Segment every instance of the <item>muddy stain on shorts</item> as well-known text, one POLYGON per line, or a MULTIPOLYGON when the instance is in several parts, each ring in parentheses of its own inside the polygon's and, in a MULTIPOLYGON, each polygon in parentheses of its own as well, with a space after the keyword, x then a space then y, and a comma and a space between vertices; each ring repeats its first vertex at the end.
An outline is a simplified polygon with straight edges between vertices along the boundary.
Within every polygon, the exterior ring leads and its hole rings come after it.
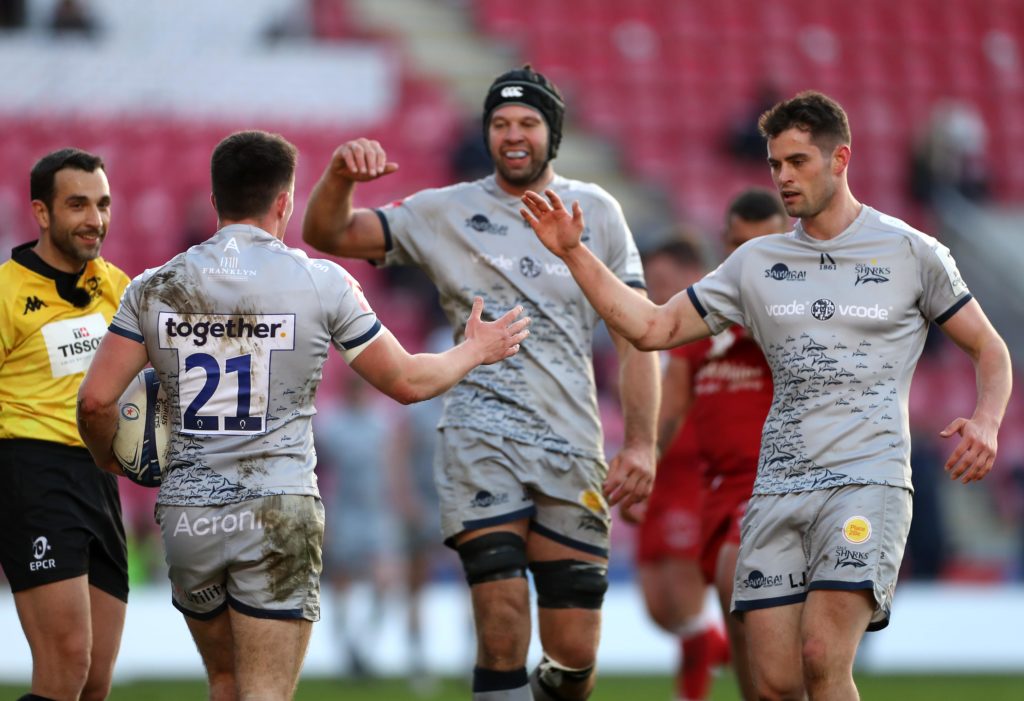
POLYGON ((265 541, 264 550, 268 591, 274 601, 285 601, 299 589, 309 586, 310 578, 318 576, 322 569, 322 524, 318 524, 318 517, 312 500, 301 500, 302 504, 290 503, 283 505, 281 497, 266 497, 261 505, 260 515, 263 526, 265 541))

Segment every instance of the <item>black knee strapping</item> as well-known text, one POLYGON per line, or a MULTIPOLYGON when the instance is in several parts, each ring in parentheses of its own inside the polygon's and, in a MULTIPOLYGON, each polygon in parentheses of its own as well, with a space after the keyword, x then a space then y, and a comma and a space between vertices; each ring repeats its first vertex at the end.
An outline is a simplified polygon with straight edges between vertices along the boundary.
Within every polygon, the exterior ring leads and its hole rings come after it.
MULTIPOLYGON (((568 668, 553 660, 545 652, 540 662, 530 675, 529 679, 532 693, 535 701, 567 701, 562 691, 565 685, 578 685, 587 681, 593 673, 593 665, 580 669, 568 668)), ((572 698, 579 699, 578 692, 572 698)))
POLYGON ((524 539, 516 534, 508 532, 492 532, 465 542, 456 548, 462 562, 467 581, 471 586, 480 583, 520 577, 525 577, 525 570, 527 565, 526 546, 524 539))
POLYGON ((538 606, 545 608, 569 608, 600 609, 608 586, 607 566, 598 563, 576 560, 537 561, 530 564, 530 569, 533 574, 538 600, 538 606))

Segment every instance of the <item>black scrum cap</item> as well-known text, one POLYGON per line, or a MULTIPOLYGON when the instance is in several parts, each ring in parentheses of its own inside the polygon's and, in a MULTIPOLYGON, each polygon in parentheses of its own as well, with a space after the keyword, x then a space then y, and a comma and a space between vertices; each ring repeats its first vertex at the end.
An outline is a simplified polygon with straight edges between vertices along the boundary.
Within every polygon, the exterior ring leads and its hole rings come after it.
POLYGON ((548 161, 555 158, 561 141, 565 104, 559 89, 544 76, 531 68, 530 64, 526 64, 522 68, 509 71, 497 77, 488 90, 484 103, 483 122, 484 137, 486 143, 491 113, 503 104, 519 104, 535 109, 541 113, 549 128, 549 144, 548 161))

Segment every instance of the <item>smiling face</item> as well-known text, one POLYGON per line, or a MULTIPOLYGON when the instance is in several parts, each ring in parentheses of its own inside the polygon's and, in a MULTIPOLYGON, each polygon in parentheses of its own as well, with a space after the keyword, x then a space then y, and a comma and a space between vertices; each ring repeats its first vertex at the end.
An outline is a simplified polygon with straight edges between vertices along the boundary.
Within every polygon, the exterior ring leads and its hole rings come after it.
POLYGON ((806 219, 815 217, 827 208, 836 195, 843 163, 838 163, 849 151, 849 147, 841 144, 828 153, 824 153, 812 140, 810 132, 796 128, 789 128, 768 140, 768 159, 774 183, 777 187, 787 213, 791 216, 806 219))
POLYGON ((111 198, 109 184, 105 173, 101 168, 90 172, 68 167, 57 171, 54 176, 53 202, 49 205, 39 200, 32 200, 33 210, 40 228, 40 241, 35 250, 43 260, 55 268, 68 272, 78 272, 87 261, 98 256, 109 226, 111 198))
POLYGON ((516 104, 506 104, 494 110, 491 115, 488 130, 488 145, 497 173, 497 178, 504 189, 514 193, 524 192, 546 176, 548 167, 549 129, 541 114, 532 108, 516 104))

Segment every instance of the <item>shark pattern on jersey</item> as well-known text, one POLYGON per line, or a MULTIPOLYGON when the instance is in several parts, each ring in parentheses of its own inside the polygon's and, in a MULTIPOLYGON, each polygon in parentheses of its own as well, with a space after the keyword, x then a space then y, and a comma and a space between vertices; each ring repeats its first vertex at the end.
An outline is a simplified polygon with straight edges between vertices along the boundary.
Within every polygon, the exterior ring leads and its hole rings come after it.
POLYGON ((884 484, 911 489, 908 402, 911 378, 922 349, 929 322, 943 323, 972 298, 947 249, 935 239, 865 205, 856 220, 839 236, 828 241, 812 239, 798 224, 793 232, 758 238, 743 245, 717 269, 687 290, 689 296, 714 333, 736 322, 745 326, 760 345, 772 372, 775 393, 763 431, 755 494, 778 494, 854 484, 884 484))
POLYGON ((145 344, 173 411, 169 465, 158 495, 158 503, 182 506, 218 505, 279 494, 318 495, 311 423, 314 397, 329 348, 334 345, 349 363, 383 331, 380 323, 363 296, 359 284, 341 267, 330 261, 308 258, 304 252, 289 248, 268 233, 252 226, 231 225, 157 269, 148 270, 131 282, 109 330, 145 344))

